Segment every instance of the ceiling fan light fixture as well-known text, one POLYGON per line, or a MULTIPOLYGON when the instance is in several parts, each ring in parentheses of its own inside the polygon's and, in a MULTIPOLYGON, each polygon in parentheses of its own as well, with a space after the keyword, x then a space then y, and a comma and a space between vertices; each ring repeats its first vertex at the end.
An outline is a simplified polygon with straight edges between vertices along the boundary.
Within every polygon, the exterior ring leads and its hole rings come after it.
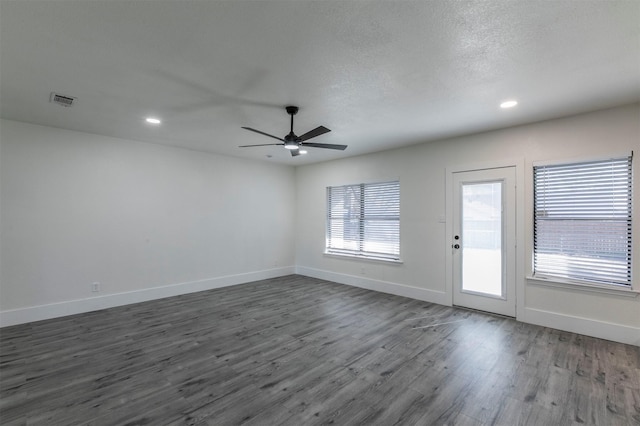
POLYGON ((286 141, 284 145, 284 148, 291 150, 295 150, 299 148, 298 144, 296 142, 292 141, 286 141))

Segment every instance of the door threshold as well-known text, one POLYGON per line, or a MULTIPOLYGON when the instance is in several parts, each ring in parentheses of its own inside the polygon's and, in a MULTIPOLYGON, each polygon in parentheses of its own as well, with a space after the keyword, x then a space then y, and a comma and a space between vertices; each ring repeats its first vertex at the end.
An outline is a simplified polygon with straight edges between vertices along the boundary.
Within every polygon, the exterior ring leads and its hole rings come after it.
POLYGON ((516 319, 516 317, 492 312, 467 307, 458 305, 452 305, 453 307, 458 308, 464 310, 485 314, 497 317, 508 319, 516 319))

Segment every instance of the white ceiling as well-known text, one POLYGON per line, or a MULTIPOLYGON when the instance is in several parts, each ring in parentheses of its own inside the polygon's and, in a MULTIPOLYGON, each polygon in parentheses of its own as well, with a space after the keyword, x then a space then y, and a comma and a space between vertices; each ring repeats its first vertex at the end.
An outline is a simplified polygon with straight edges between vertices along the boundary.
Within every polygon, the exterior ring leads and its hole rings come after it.
POLYGON ((294 165, 333 159, 640 101, 640 1, 472 1, 116 1, 0 1, 0 113, 3 118, 135 140, 294 165), (350 145, 345 152, 311 148, 308 155, 292 158, 283 147, 238 148, 238 145, 277 142, 240 128, 246 125, 281 137, 288 133, 289 121, 283 106, 291 104, 300 106, 294 130, 299 135, 322 124, 333 131, 312 141, 350 145), (77 97, 77 105, 68 109, 48 102, 52 91, 77 97), (497 104, 513 97, 520 102, 516 108, 502 111, 497 104), (162 126, 152 127, 143 122, 149 114, 163 118, 162 126))

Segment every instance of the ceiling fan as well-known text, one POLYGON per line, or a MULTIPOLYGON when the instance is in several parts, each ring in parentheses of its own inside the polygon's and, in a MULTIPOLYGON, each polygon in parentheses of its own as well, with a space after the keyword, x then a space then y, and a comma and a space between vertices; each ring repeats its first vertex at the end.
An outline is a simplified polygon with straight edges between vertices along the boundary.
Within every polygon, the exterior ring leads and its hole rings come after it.
POLYGON ((301 154, 301 148, 308 147, 342 150, 346 149, 348 145, 329 144, 306 142, 305 141, 331 131, 324 126, 320 126, 298 137, 293 131, 293 116, 298 113, 299 108, 296 106, 287 106, 286 109, 287 113, 291 116, 291 126, 290 133, 282 138, 273 135, 248 127, 241 127, 244 129, 270 137, 283 142, 279 143, 239 146, 242 148, 246 147, 265 146, 272 146, 274 145, 283 146, 290 151, 292 156, 297 156, 301 154))

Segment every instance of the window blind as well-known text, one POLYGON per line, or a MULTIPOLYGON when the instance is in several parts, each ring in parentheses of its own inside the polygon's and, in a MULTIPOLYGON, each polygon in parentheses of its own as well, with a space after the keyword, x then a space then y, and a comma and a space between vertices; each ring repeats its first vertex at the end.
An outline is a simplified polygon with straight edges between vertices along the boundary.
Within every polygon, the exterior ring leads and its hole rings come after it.
POLYGON ((400 249, 399 241, 400 237, 400 190, 398 181, 327 187, 327 214, 326 249, 327 253, 343 254, 373 258, 399 259, 400 249))
POLYGON ((631 286, 632 210, 632 156, 616 159, 534 167, 534 275, 552 276, 593 283, 631 286))

